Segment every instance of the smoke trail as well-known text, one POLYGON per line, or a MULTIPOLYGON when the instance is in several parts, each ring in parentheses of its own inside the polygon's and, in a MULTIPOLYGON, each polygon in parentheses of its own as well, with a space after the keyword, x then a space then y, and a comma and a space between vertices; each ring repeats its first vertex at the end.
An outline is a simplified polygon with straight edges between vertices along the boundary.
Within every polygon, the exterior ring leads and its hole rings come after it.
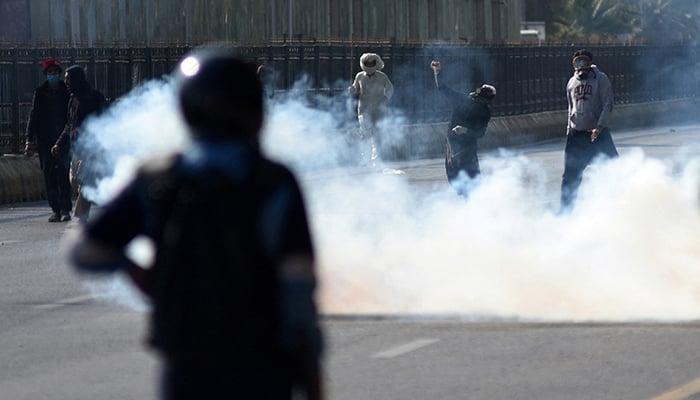
MULTIPOLYGON (((480 185, 465 202, 442 180, 418 187, 401 175, 382 174, 382 169, 348 167, 348 142, 338 129, 337 110, 318 98, 312 106, 306 99, 285 98, 270 106, 262 142, 265 153, 294 167, 304 188, 318 256, 321 309, 326 313, 448 314, 468 318, 511 318, 541 320, 679 320, 700 318, 700 217, 698 209, 700 166, 697 156, 670 163, 648 158, 640 151, 632 151, 611 162, 589 168, 573 214, 559 217, 551 211, 552 190, 544 168, 524 157, 506 153, 481 160, 484 174, 480 185)), ((170 149, 182 148, 183 129, 173 105, 172 92, 166 83, 155 83, 125 99, 108 114, 92 121, 84 134, 94 141, 94 148, 108 149, 105 170, 111 170, 94 190, 96 198, 107 199, 138 162, 160 152, 166 143, 170 149), (177 146, 167 142, 174 134, 178 139, 177 146)))

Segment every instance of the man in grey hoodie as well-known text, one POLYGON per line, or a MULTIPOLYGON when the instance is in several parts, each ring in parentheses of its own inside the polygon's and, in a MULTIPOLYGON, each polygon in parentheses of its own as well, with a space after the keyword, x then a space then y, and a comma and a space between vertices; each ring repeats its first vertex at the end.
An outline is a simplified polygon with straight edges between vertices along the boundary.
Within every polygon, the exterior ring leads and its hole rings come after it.
POLYGON ((574 53, 572 61, 575 74, 569 80, 566 88, 568 104, 567 139, 565 150, 565 166, 561 186, 561 193, 560 206, 562 212, 569 211, 572 207, 582 180, 584 170, 591 162, 599 156, 615 158, 618 154, 608 126, 608 122, 613 106, 613 95, 612 86, 606 74, 599 70, 597 66, 592 63, 593 59, 592 52, 585 50, 579 50, 574 53))

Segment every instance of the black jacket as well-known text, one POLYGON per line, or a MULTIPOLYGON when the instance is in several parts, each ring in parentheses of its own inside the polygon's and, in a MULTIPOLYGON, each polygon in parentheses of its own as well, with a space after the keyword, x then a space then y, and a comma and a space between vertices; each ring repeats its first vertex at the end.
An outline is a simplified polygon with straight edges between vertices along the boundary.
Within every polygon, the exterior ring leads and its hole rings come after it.
MULTIPOLYGON (((82 124, 87 117, 93 114, 98 113, 105 108, 106 102, 104 95, 100 92, 92 88, 84 79, 84 73, 73 75, 70 89, 71 93, 68 104, 67 113, 67 122, 59 138, 57 139, 56 144, 60 149, 61 153, 67 152, 70 148, 71 141, 77 139, 82 124)), ((67 73, 70 73, 71 69, 67 69, 67 73)))
POLYGON ((57 88, 53 89, 49 86, 48 82, 45 82, 35 90, 32 102, 32 107, 26 131, 26 143, 36 143, 38 152, 41 158, 47 157, 51 148, 55 143, 65 127, 67 120, 67 108, 69 100, 69 93, 65 84, 61 81, 57 88))
POLYGON ((453 149, 457 151, 464 149, 472 149, 475 153, 477 146, 477 139, 482 138, 485 134, 487 126, 491 118, 491 112, 489 106, 485 104, 465 93, 462 93, 446 87, 440 86, 439 89, 448 99, 453 108, 448 129, 448 139, 453 149), (451 130, 458 124, 468 129, 469 133, 461 135, 454 134, 451 130))

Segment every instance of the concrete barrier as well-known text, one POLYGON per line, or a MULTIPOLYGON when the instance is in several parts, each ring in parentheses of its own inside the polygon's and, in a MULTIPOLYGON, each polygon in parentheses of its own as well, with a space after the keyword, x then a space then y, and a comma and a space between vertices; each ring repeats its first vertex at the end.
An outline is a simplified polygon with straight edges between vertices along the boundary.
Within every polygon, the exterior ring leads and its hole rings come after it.
MULTIPOLYGON (((565 137, 566 111, 555 111, 532 114, 498 117, 492 118, 486 135, 479 143, 480 149, 487 149, 532 143, 565 137)), ((671 125, 691 120, 697 121, 700 116, 698 104, 691 99, 681 99, 669 101, 634 104, 616 105, 610 125, 614 136, 616 130, 658 125, 671 125)), ((46 194, 37 156, 25 157, 21 155, 2 155, 0 159, 0 204, 16 203, 46 199, 46 194)), ((400 160, 442 157, 444 153, 444 136, 447 130, 447 122, 431 124, 407 125, 401 127, 402 143, 394 143, 381 154, 387 159, 400 160)))
POLYGON ((46 199, 45 187, 42 173, 40 168, 38 156, 26 157, 22 155, 4 155, 0 157, 0 204, 16 203, 46 199))

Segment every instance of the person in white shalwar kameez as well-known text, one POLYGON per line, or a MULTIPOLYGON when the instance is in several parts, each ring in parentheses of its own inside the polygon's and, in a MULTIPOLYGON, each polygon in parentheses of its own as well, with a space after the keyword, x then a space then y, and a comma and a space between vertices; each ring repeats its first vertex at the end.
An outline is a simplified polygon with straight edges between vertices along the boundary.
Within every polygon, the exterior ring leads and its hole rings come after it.
MULTIPOLYGON (((388 76, 381 71, 384 67, 384 63, 380 56, 374 53, 364 53, 360 58, 360 66, 362 71, 356 74, 353 84, 348 89, 351 94, 358 96, 358 103, 357 112, 360 129, 361 144, 362 148, 369 147, 368 139, 371 143, 371 162, 375 161, 377 157, 377 142, 381 140, 380 135, 377 131, 378 124, 386 114, 386 104, 393 94, 394 90, 393 85, 388 76)), ((364 162, 365 154, 363 149, 362 156, 364 162)))

